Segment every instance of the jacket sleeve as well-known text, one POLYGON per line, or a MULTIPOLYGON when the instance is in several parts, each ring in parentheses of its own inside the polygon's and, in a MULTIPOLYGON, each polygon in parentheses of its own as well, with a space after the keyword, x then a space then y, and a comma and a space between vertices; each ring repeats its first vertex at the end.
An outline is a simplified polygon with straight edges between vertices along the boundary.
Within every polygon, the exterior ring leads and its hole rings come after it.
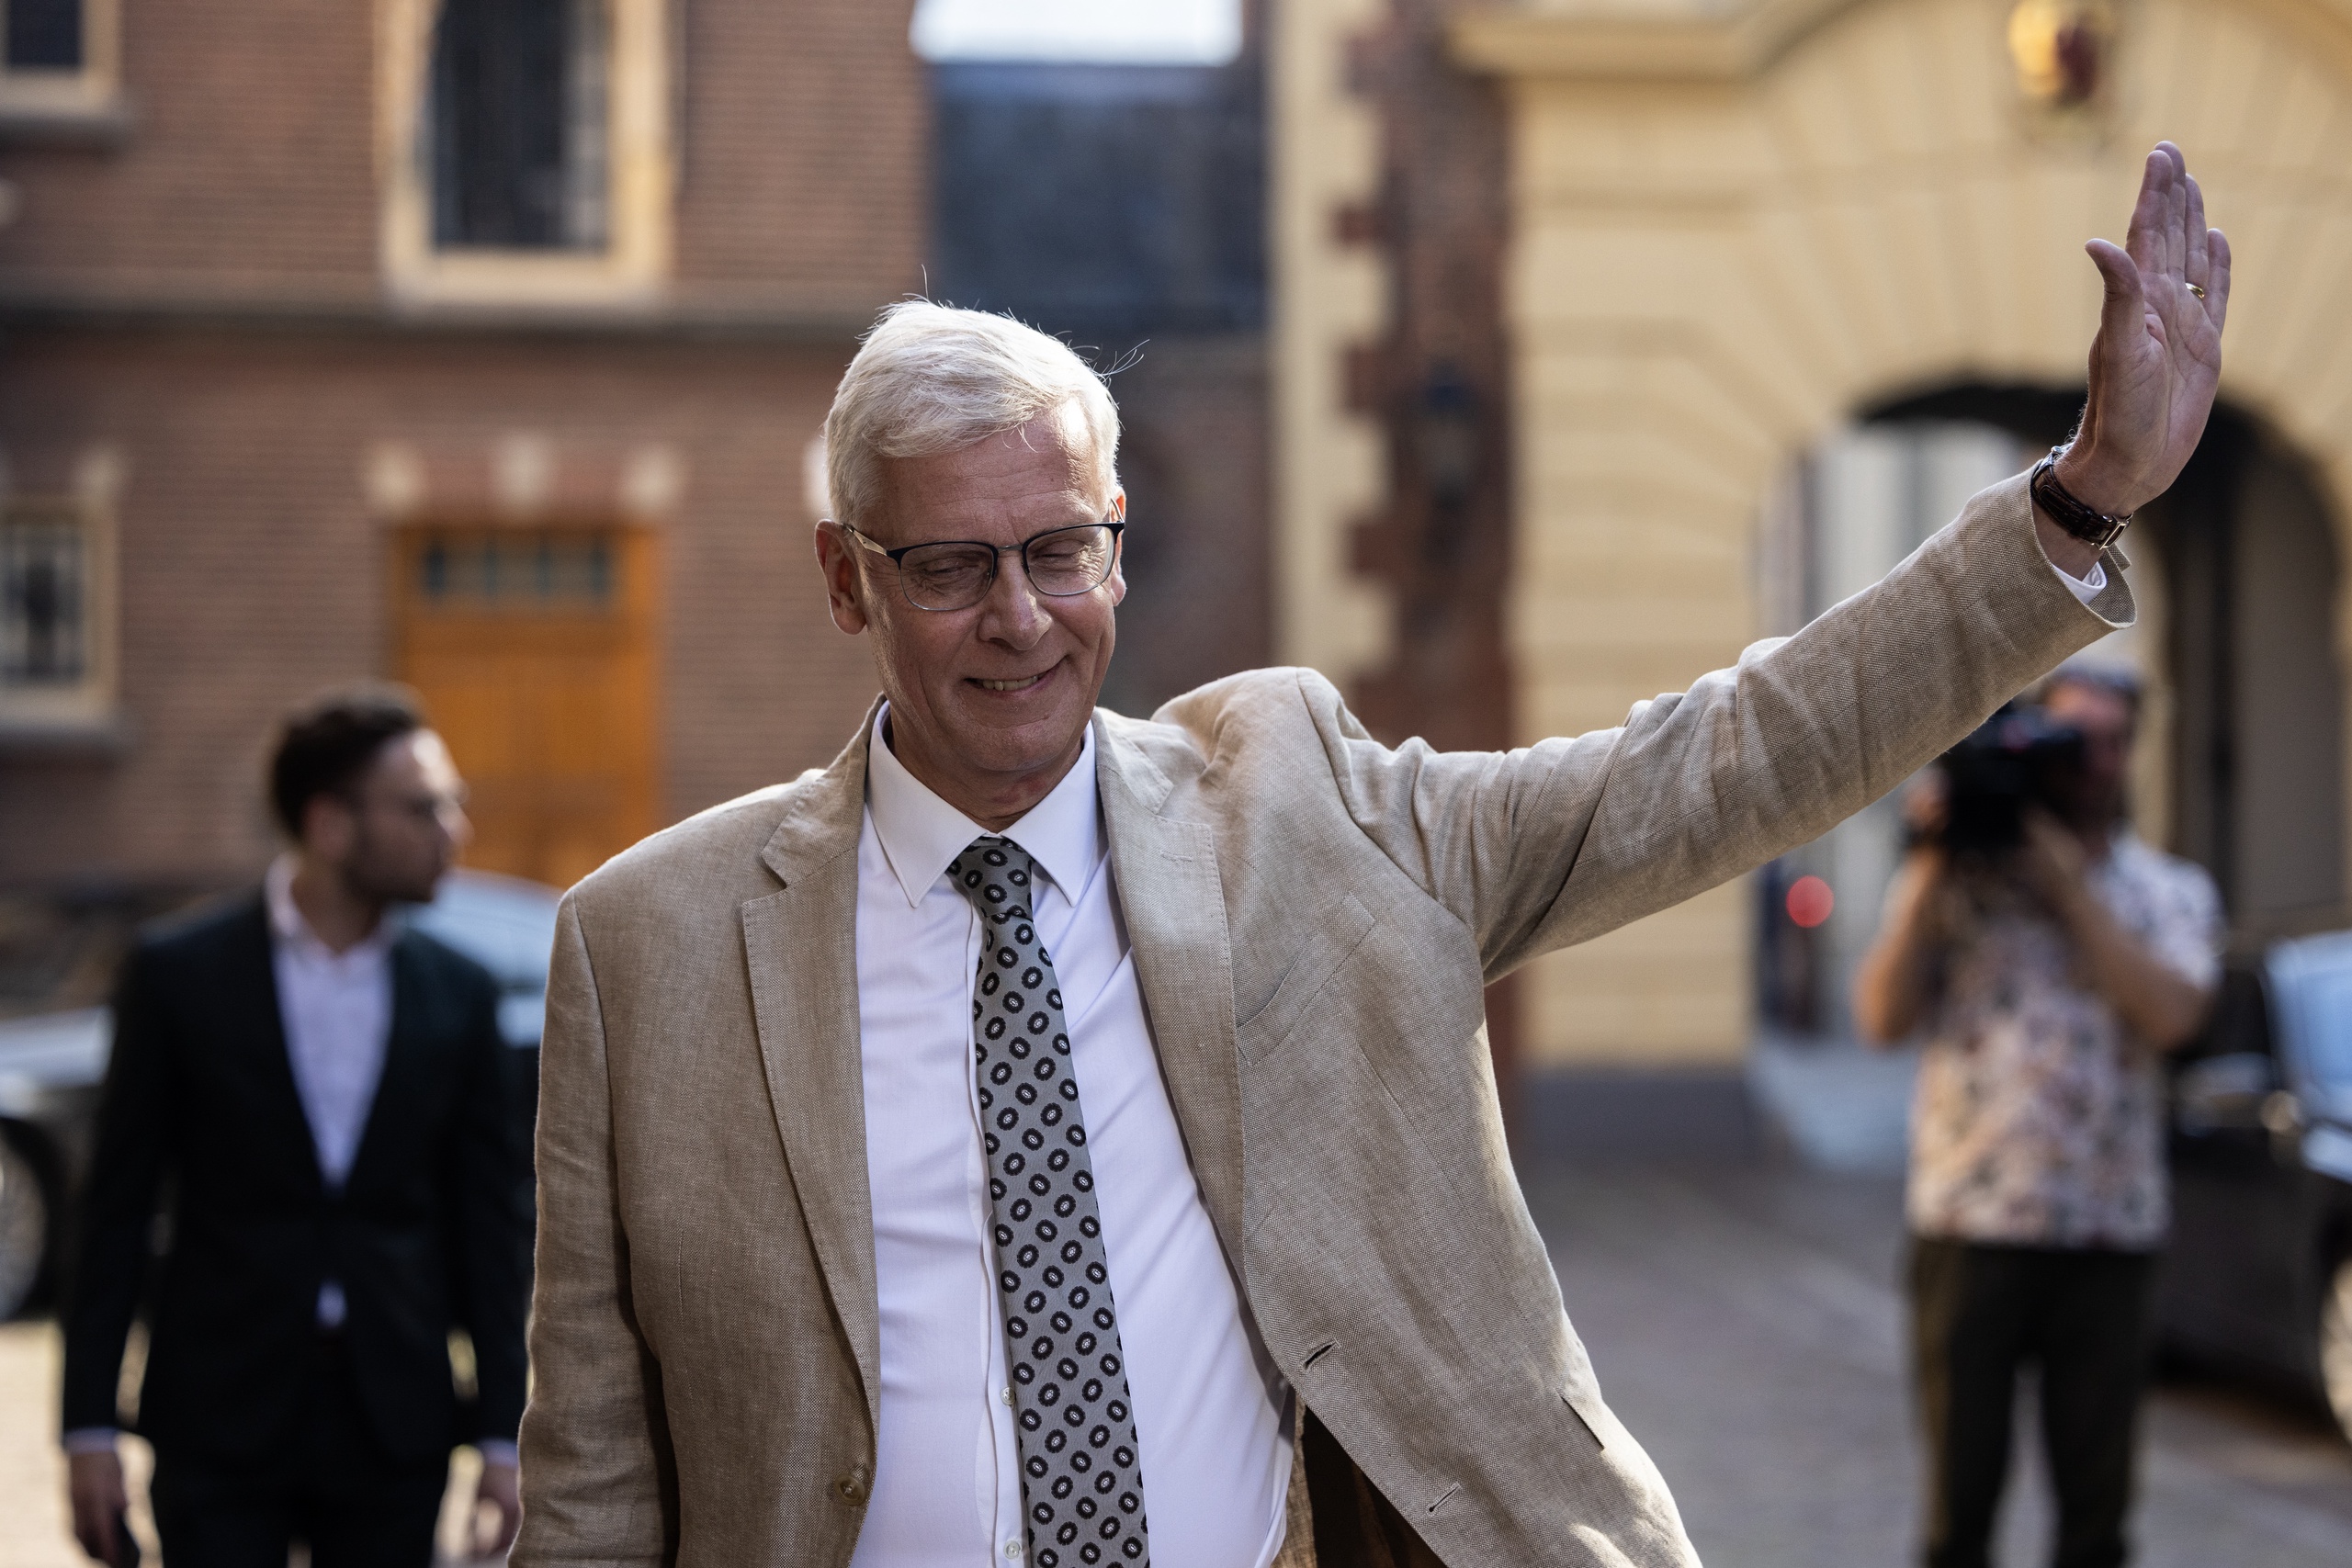
POLYGON ((604 1026, 593 964, 574 897, 567 897, 558 918, 541 1057, 541 1096, 537 1138, 539 1221, 529 1346, 534 1384, 521 1427, 522 1529, 511 1561, 519 1568, 558 1564, 668 1562, 675 1558, 678 1495, 658 1365, 639 1327, 632 1303, 628 1240, 619 1212, 604 1026))
POLYGON ((498 1031, 495 985, 481 977, 469 1006, 466 1089, 453 1144, 452 1190, 457 1198, 458 1240, 464 1265, 460 1314, 474 1349, 479 1405, 473 1437, 513 1441, 525 1403, 526 1379, 526 1321, 529 1291, 530 1213, 509 1049, 498 1031))
POLYGON ((119 976, 112 1010, 113 1036, 83 1211, 77 1267, 66 1311, 62 1419, 64 1431, 118 1426, 117 1392, 127 1336, 139 1305, 151 1256, 151 1238, 167 1154, 167 1110, 172 1100, 167 1020, 151 949, 135 948, 119 976))
POLYGON ((1306 698, 1350 814, 1396 863, 1472 929, 1491 980, 1542 953, 1587 940, 1689 897, 1814 838, 1892 789, 2068 655, 2134 616, 2118 553, 2107 554, 2108 587, 2086 606, 2062 582, 2040 547, 2022 474, 1984 491, 1883 581, 1831 609, 1792 637, 1758 643, 1685 692, 1637 703, 1621 727, 1500 753, 1438 753, 1417 740, 1391 751, 1372 740, 1324 682, 1309 681, 1306 698))

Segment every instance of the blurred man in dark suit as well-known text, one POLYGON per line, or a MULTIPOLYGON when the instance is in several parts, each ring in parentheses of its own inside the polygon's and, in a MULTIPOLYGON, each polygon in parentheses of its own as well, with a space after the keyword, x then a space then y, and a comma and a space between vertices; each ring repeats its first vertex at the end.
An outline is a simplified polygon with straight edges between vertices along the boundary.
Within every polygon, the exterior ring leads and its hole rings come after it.
POLYGON ((285 724, 270 765, 271 807, 291 843, 257 893, 146 938, 129 960, 115 1001, 115 1037, 67 1328, 62 1412, 76 1535, 93 1557, 119 1561, 126 1489, 116 1449, 117 1392, 127 1333, 144 1299, 153 1320, 136 1427, 155 1447, 153 1510, 172 1568, 284 1567, 291 1541, 307 1540, 314 1568, 427 1564, 453 1445, 475 1441, 486 1461, 480 1495, 499 1513, 492 1550, 503 1551, 517 1522, 514 1438, 524 1402, 528 1213, 503 1075, 492 977, 471 961, 401 924, 393 905, 429 899, 468 831, 460 782, 443 744, 404 693, 375 689, 323 699, 285 724), (452 1371, 451 1331, 471 1338, 475 1389, 464 1398, 452 1371), (157 1214, 167 1213, 169 1244, 149 1297, 157 1214))

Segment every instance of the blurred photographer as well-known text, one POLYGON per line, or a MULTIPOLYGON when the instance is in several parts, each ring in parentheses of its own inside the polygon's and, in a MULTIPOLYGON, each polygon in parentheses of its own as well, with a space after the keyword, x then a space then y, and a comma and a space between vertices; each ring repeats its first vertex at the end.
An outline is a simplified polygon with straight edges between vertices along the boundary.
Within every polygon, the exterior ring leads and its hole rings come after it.
POLYGON ((1890 890, 1883 927, 1855 976, 1857 1025, 1875 1043, 1925 1038, 1914 1110, 1908 1198, 1914 1369, 1930 1467, 1924 1561, 1930 1568, 1982 1568, 2008 1461, 2017 1374, 2037 1366, 2043 1444, 2059 1510, 2054 1568, 2109 1568, 2123 1562, 2155 1258, 2167 1228, 2160 1058, 2199 1030, 2218 983, 2219 896, 2203 870, 2141 841, 2125 824, 2126 776, 2139 706, 2137 685, 2120 674, 2076 666, 2051 678, 2039 706, 2008 707, 1945 757, 1911 801, 1917 840, 1890 890))

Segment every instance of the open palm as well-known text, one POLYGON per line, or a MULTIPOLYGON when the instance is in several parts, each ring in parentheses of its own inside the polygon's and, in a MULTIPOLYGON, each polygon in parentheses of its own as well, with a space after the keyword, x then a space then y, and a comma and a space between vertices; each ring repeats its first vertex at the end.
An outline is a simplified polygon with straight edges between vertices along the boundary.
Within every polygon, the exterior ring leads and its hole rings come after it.
POLYGON ((2082 429, 2059 474, 2069 490, 2101 513, 2131 513, 2169 488, 2199 444, 2217 392, 2231 278, 2230 245, 2220 231, 2207 228, 2203 197, 2178 148, 2166 141, 2149 154, 2124 247, 2095 239, 2086 247, 2106 285, 2100 323, 2088 360, 2089 394, 2082 429))

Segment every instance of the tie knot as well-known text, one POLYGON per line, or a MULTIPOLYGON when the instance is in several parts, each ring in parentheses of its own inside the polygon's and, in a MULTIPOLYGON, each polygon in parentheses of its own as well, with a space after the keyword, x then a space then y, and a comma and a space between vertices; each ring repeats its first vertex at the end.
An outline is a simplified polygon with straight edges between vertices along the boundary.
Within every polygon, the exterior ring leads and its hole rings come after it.
POLYGON ((1035 861, 1012 840, 990 834, 977 839, 952 863, 948 870, 965 894, 983 914, 995 920, 1031 917, 1031 896, 1036 872, 1035 861))

